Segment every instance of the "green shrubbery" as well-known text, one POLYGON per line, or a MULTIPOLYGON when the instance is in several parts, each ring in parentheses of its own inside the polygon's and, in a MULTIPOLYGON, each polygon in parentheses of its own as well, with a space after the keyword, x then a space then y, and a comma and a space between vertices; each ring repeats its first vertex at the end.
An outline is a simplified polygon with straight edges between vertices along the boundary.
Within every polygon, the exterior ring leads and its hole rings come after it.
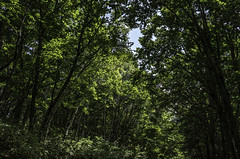
POLYGON ((26 133, 25 131, 20 129, 13 126, 7 125, 9 124, 0 123, 0 158, 39 158, 39 156, 41 156, 42 151, 41 147, 42 148, 36 137, 30 134, 31 133, 26 133))
POLYGON ((84 159, 123 159, 146 158, 138 152, 131 151, 124 148, 121 148, 103 140, 102 138, 96 137, 94 139, 84 138, 77 140, 72 139, 68 138, 64 139, 60 135, 56 135, 56 137, 50 137, 46 142, 40 141, 38 137, 21 129, 1 122, 0 125, 0 158, 16 158, 21 159, 30 158, 34 159, 43 158, 62 158, 67 159, 71 158, 84 159))

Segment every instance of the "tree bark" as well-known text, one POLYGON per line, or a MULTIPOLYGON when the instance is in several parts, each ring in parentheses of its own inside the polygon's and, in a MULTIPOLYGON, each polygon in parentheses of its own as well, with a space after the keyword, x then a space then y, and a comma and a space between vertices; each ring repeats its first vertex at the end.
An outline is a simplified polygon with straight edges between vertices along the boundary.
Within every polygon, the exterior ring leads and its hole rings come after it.
POLYGON ((63 85, 57 95, 54 99, 50 104, 45 115, 41 125, 42 132, 43 131, 49 132, 46 129, 45 131, 46 125, 49 125, 50 120, 51 116, 53 116, 53 109, 54 109, 61 98, 66 89, 68 85, 71 80, 73 74, 76 68, 79 57, 83 50, 83 48, 81 47, 83 40, 83 35, 85 30, 85 26, 84 24, 81 30, 81 33, 79 38, 78 45, 75 58, 74 59, 73 63, 66 80, 65 81, 63 85))
POLYGON ((74 112, 71 120, 67 128, 65 135, 65 137, 68 136, 70 130, 72 126, 78 112, 80 108, 80 106, 78 106, 76 110, 74 112))
POLYGON ((39 28, 38 43, 38 48, 36 52, 36 58, 34 72, 34 79, 33 84, 32 95, 31 102, 29 108, 29 130, 32 131, 34 126, 34 122, 36 107, 36 100, 38 92, 39 82, 40 71, 41 57, 40 57, 41 55, 43 44, 44 29, 43 24, 41 21, 41 20, 43 17, 42 9, 40 5, 40 13, 39 28))

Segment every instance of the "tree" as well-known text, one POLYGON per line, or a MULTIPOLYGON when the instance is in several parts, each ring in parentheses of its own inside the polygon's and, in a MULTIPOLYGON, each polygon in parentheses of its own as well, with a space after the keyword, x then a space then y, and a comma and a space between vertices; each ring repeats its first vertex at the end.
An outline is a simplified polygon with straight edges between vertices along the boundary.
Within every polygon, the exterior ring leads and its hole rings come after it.
POLYGON ((56 1, 38 1, 34 2, 26 1, 12 1, 8 2, 1 2, 1 17, 4 21, 1 21, 1 45, 2 62, 1 71, 1 93, 2 113, 5 118, 12 118, 18 123, 22 120, 23 126, 29 119, 28 130, 34 130, 35 124, 42 120, 41 124, 43 132, 47 132, 57 106, 61 101, 65 93, 69 91, 68 87, 74 83, 88 67, 91 67, 91 63, 99 57, 106 56, 111 53, 111 49, 115 47, 115 51, 125 47, 125 41, 119 38, 123 35, 119 31, 122 29, 117 25, 118 17, 112 13, 112 18, 107 15, 114 11, 112 4, 107 1, 98 2, 92 1, 66 1, 62 2, 56 1))
MULTIPOLYGON (((238 71, 236 71, 236 62, 234 62, 238 56, 238 51, 239 41, 238 37, 239 33, 239 25, 236 21, 239 17, 239 3, 230 1, 176 1, 167 0, 165 1, 134 1, 129 8, 129 15, 126 16, 127 20, 133 17, 139 21, 139 25, 143 28, 143 36, 141 43, 143 47, 138 50, 138 57, 141 63, 144 68, 151 71, 160 80, 159 84, 162 90, 172 96, 173 107, 181 111, 185 109, 192 114, 198 113, 198 116, 185 116, 189 114, 183 114, 183 121, 192 121, 189 123, 202 124, 196 127, 188 126, 194 130, 203 130, 203 136, 207 136, 206 144, 201 140, 194 143, 197 147, 194 149, 199 152, 193 158, 219 158, 220 156, 224 158, 239 158, 240 154, 239 144, 238 111, 238 104, 234 103, 235 99, 239 99, 239 95, 234 88, 238 88, 238 84, 237 80, 229 80, 234 76, 238 76, 238 71), (209 129, 202 128, 207 125, 209 124, 209 129), (215 143, 220 138, 222 143, 215 143), (224 153, 216 153, 216 149, 224 153), (207 147, 211 144, 211 148, 207 147)), ((130 23, 131 26, 136 26, 136 23, 130 23)), ((189 135, 194 137, 194 134, 189 135)), ((181 117, 180 112, 177 111, 181 117)))
POLYGON ((62 158, 167 158, 171 159, 178 158, 214 159, 221 158, 240 159, 239 116, 240 110, 239 55, 239 2, 226 0, 195 0, 189 1, 157 0, 153 1, 139 0, 124 1, 114 0, 95 1, 91 0, 68 0, 64 1, 54 0, 48 1, 13 0, 0 2, 0 115, 0 144, 4 148, 0 155, 4 158, 62 158), (128 40, 129 29, 140 27, 143 35, 140 39, 142 46, 134 53, 130 50, 131 44, 128 40))

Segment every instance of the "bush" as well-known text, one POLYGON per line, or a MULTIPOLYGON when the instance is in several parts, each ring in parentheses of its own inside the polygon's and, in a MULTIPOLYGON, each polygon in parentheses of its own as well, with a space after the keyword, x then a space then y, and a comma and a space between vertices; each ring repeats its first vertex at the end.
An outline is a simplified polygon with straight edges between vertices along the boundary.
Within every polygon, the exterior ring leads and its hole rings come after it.
POLYGON ((110 143, 99 137, 95 137, 94 139, 86 138, 82 138, 78 140, 73 139, 69 138, 67 139, 63 139, 62 135, 58 134, 54 137, 50 137, 45 143, 41 142, 37 136, 16 127, 0 122, 0 158, 13 158, 24 159, 29 158, 33 159, 48 158, 82 159, 145 159, 144 155, 138 152, 134 152, 123 147, 119 147, 115 145, 110 143))
POLYGON ((19 158, 17 159, 26 158, 31 158, 35 159, 40 158, 41 154, 41 147, 37 140, 35 136, 34 136, 29 133, 25 132, 25 131, 1 122, 0 123, 0 158, 19 158))

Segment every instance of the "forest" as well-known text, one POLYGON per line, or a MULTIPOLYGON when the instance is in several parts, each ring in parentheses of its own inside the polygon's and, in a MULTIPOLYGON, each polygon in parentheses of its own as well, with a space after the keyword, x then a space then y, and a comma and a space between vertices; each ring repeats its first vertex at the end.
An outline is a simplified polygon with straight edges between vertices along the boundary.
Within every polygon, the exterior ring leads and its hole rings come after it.
POLYGON ((50 158, 63 159, 240 159, 240 0, 235 0, 0 0, 0 158, 7 159, 46 159, 50 158), (141 46, 134 50, 129 39, 129 32, 136 28, 140 29, 142 35, 139 39, 141 46))

